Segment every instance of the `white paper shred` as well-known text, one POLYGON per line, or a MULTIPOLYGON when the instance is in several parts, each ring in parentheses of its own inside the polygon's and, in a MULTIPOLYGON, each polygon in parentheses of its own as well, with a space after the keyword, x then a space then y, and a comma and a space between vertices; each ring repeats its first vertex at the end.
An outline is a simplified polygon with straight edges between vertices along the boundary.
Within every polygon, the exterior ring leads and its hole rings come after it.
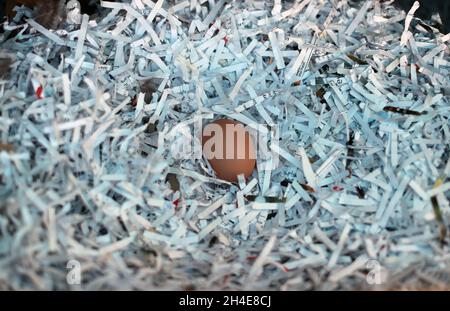
POLYGON ((431 22, 417 18, 418 1, 405 13, 388 1, 142 0, 100 1, 99 11, 92 15, 81 14, 80 2, 72 0, 66 4, 66 20, 56 29, 46 29, 27 7, 17 7, 17 17, 3 25, 4 33, 0 34, 0 61, 10 68, 0 78, 0 290, 120 290, 129 289, 224 290, 449 289, 450 164, 450 48, 450 34, 441 34, 431 22), (202 124, 217 118, 235 119, 255 131, 255 144, 267 151, 264 158, 258 154, 256 168, 249 178, 240 175, 236 184, 218 178, 200 150, 202 124), (82 283, 75 286, 67 283, 68 263, 80 262, 82 283), (383 273, 382 283, 375 286, 367 281, 378 266, 383 273))

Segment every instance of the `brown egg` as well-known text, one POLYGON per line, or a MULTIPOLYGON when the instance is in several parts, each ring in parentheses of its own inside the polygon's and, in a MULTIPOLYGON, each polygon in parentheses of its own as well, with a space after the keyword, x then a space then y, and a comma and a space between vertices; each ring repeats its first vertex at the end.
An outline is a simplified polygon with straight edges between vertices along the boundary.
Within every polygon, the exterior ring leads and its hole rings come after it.
POLYGON ((242 124, 233 120, 225 119, 219 119, 208 124, 203 128, 202 143, 204 157, 208 160, 211 166, 214 170, 218 178, 232 182, 236 182, 238 174, 244 174, 246 179, 251 175, 256 163, 256 154, 254 149, 254 145, 252 141, 249 133, 242 124))

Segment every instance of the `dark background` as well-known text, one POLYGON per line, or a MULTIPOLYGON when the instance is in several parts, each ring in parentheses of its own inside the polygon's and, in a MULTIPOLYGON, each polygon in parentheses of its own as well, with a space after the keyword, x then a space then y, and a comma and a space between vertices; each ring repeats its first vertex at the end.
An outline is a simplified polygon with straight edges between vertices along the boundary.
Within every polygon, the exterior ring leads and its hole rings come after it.
MULTIPOLYGON (((416 11, 415 16, 425 20, 431 18, 432 13, 438 12, 443 23, 442 27, 441 32, 446 33, 450 32, 450 0, 419 0, 420 6, 418 10, 416 11)), ((412 6, 415 0, 396 0, 397 6, 408 12, 412 6)))

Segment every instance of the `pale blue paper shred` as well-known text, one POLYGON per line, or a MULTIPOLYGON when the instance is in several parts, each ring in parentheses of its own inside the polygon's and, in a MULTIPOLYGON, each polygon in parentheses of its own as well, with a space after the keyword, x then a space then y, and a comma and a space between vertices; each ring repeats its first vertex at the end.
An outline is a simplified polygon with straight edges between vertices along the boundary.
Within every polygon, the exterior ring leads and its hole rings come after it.
POLYGON ((407 15, 389 2, 366 1, 353 8, 345 1, 235 1, 213 0, 101 2, 102 10, 95 16, 80 15, 78 2, 71 0, 66 23, 57 30, 47 29, 33 19, 30 9, 20 8, 14 21, 4 25, 5 33, 1 35, 0 59, 10 61, 11 71, 0 78, 0 289, 168 289, 266 290, 447 288, 450 280, 448 229, 450 210, 449 36, 415 18, 416 3, 407 15), (196 142, 195 122, 221 115, 250 125, 276 125, 280 139, 270 142, 268 147, 280 160, 279 166, 267 171, 260 161, 252 177, 234 184, 216 179, 205 159, 176 159, 185 144, 196 142), (72 279, 77 263, 81 266, 79 284, 72 279), (438 206, 442 219, 437 218, 433 203, 438 206), (397 111, 386 111, 386 106, 398 107, 397 111), (170 143, 159 144, 163 135, 170 143), (401 113, 410 110, 418 115, 401 113))

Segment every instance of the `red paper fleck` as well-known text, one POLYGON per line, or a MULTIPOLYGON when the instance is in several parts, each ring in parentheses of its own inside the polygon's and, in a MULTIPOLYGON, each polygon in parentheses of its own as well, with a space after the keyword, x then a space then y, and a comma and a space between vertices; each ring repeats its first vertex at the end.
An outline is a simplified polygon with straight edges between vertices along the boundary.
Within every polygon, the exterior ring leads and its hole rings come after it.
POLYGON ((43 98, 42 93, 43 95, 43 88, 44 87, 40 86, 36 89, 36 96, 38 99, 42 99, 43 98))
POLYGON ((223 284, 227 284, 229 280, 230 276, 231 275, 225 275, 223 279, 223 284))
POLYGON ((172 202, 176 209, 177 208, 178 208, 179 203, 179 199, 177 199, 172 202))
POLYGON ((333 186, 332 190, 333 188, 333 191, 342 191, 344 188, 340 186, 333 186))

